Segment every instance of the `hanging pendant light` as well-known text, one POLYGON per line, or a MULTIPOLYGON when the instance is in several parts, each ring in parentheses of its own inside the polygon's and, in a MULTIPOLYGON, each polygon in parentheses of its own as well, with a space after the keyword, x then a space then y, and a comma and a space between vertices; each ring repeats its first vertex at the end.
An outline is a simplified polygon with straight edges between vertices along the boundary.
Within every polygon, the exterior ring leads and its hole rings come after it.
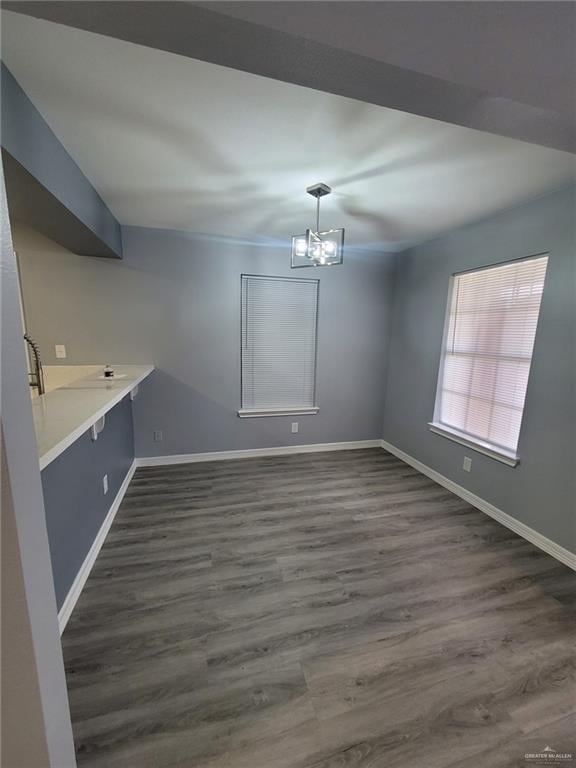
POLYGON ((316 230, 307 229, 305 234, 292 237, 291 268, 323 266, 341 264, 343 260, 344 228, 320 231, 319 219, 320 207, 320 198, 331 193, 331 188, 322 182, 307 188, 306 192, 316 198, 316 230))

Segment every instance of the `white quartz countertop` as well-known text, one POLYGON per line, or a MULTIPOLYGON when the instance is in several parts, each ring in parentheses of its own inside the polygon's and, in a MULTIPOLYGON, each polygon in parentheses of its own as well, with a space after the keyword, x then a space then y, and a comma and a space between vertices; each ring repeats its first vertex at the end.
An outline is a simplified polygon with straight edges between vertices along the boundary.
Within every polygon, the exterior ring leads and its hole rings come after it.
POLYGON ((152 365, 114 365, 115 379, 102 379, 104 366, 90 374, 32 400, 35 430, 39 457, 40 469, 43 469, 97 422, 127 395, 155 369, 152 365))

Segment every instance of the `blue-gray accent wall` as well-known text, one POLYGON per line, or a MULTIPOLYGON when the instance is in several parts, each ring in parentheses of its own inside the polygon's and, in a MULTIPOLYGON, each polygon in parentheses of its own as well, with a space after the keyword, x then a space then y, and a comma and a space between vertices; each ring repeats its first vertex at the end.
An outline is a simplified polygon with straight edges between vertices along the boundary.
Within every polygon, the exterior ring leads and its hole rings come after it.
POLYGON ((576 238, 575 229, 576 189, 572 188, 545 197, 427 243, 401 254, 397 263, 383 435, 385 440, 567 549, 576 552, 576 519, 575 400, 574 379, 576 347, 576 238), (429 431, 428 422, 432 421, 450 274, 455 272, 549 251, 549 260, 519 443, 520 464, 514 469, 429 431), (473 458, 472 471, 466 474, 462 468, 464 454, 473 458))
POLYGON ((121 227, 105 203, 64 147, 6 66, 1 63, 1 145, 9 157, 4 159, 11 219, 34 216, 30 223, 65 246, 83 255, 121 257, 122 253, 121 227), (13 200, 16 196, 23 201, 14 212, 13 200), (26 210, 26 196, 32 197, 34 205, 26 210), (51 227, 53 217, 58 216, 58 229, 51 227))
POLYGON ((134 442, 131 398, 127 396, 106 415, 105 426, 96 441, 92 441, 90 431, 86 432, 63 453, 47 466, 41 473, 47 527, 57 604, 60 609, 134 460, 134 442), (103 477, 107 473, 109 488, 106 496, 103 491, 103 477))

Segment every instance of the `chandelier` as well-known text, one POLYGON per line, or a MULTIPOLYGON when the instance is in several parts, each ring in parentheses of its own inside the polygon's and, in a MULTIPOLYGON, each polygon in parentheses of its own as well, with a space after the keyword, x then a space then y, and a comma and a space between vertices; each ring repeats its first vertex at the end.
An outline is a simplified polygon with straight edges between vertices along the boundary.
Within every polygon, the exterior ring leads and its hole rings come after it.
POLYGON ((326 266, 341 264, 343 260, 344 228, 320 231, 319 219, 320 211, 320 198, 331 193, 331 188, 322 182, 306 188, 306 192, 316 198, 316 230, 307 229, 305 234, 292 236, 291 268, 326 266))

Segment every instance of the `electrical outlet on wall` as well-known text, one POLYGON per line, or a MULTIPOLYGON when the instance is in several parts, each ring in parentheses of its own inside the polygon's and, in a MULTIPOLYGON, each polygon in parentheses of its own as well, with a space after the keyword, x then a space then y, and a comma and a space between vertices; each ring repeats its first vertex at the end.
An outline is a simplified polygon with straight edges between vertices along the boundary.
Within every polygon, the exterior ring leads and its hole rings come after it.
POLYGON ((161 430, 154 430, 153 435, 153 439, 155 442, 159 442, 163 440, 163 431, 161 430))
POLYGON ((299 423, 297 422, 293 422, 291 425, 291 432, 294 433, 298 433, 299 431, 299 423))
POLYGON ((66 346, 63 344, 56 344, 55 347, 55 354, 56 358, 61 359, 65 359, 67 356, 66 350, 66 346))
POLYGON ((463 470, 470 473, 472 464, 472 459, 469 457, 465 456, 463 462, 463 470))
POLYGON ((107 474, 103 476, 102 481, 103 487, 103 491, 105 495, 108 493, 108 476, 107 474))

